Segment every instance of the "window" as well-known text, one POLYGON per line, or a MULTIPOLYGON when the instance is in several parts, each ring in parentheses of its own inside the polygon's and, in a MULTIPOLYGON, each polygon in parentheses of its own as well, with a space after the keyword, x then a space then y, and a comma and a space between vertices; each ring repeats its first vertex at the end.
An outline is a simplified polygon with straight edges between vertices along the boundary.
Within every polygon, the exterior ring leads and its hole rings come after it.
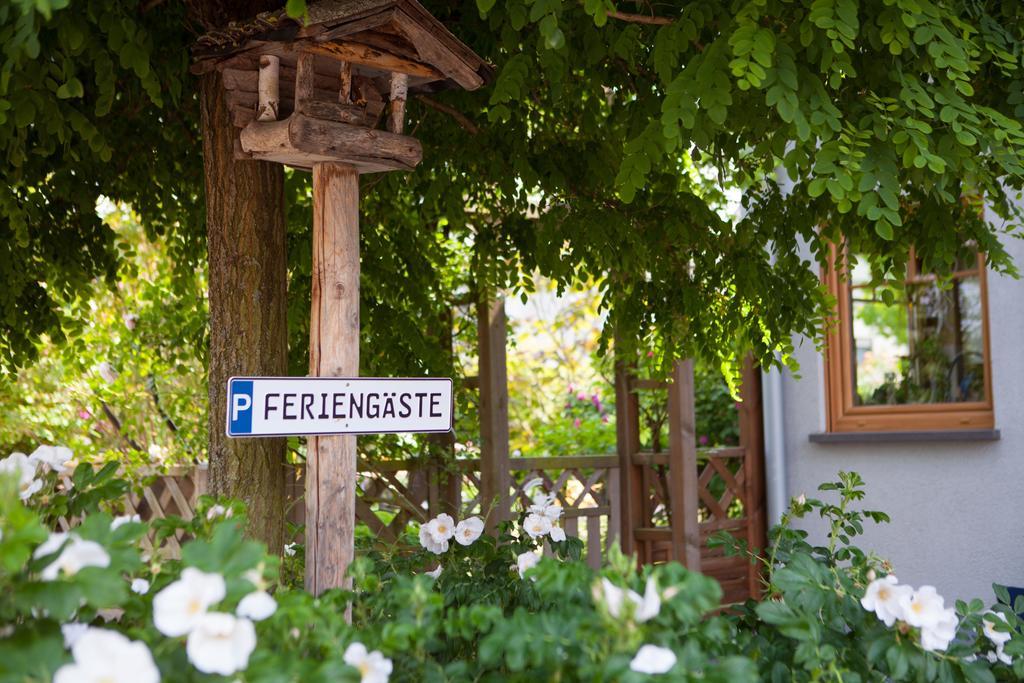
POLYGON ((941 287, 934 276, 921 271, 919 261, 912 257, 905 282, 886 291, 872 284, 868 265, 859 259, 850 271, 846 259, 835 258, 825 277, 838 302, 837 322, 828 334, 826 362, 828 430, 832 432, 985 429, 994 427, 988 342, 987 298, 984 257, 980 254, 958 265, 951 282, 941 287))

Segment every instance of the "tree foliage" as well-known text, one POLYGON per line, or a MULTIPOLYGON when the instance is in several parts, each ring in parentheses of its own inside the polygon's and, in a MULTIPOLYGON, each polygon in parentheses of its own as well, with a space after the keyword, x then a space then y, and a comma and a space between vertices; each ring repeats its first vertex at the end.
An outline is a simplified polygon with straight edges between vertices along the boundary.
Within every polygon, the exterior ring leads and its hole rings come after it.
MULTIPOLYGON (((677 355, 701 355, 734 372, 736 353, 748 347, 769 364, 777 351, 786 359, 793 333, 818 337, 828 302, 809 257, 823 259, 829 244, 845 240, 855 252, 870 256, 877 278, 899 277, 912 243, 928 269, 944 273, 966 242, 980 244, 994 269, 1016 272, 1000 242, 1017 229, 1019 219, 1009 199, 1024 181, 1022 49, 1024 9, 1013 0, 681 0, 656 4, 550 0, 425 2, 454 33, 497 67, 495 83, 478 92, 436 95, 458 118, 423 100, 410 102, 410 130, 425 143, 425 161, 414 173, 363 179, 365 364, 383 371, 437 371, 451 363, 439 349, 453 292, 500 287, 526 291, 536 270, 566 287, 576 279, 602 278, 607 337, 677 355), (742 191, 742 218, 722 217, 728 187, 742 191), (981 201, 1007 223, 996 227, 978 219, 981 201), (468 269, 452 244, 472 245, 468 269)), ((134 3, 91 0, 64 7, 22 3, 0 8, 5 54, 0 101, 8 186, 0 212, 0 273, 10 285, 0 297, 0 354, 8 365, 31 355, 31 340, 41 332, 60 332, 59 302, 90 276, 111 277, 118 258, 91 207, 99 193, 130 202, 154 231, 171 228, 182 245, 182 267, 200 257, 201 193, 192 84, 186 73, 190 35, 181 6, 169 1, 146 11, 134 3)), ((303 367, 307 260, 308 177, 295 174, 292 213, 293 368, 303 367)), ((301 17, 303 2, 289 2, 289 12, 301 17)))
POLYGON ((97 216, 96 205, 101 195, 134 205, 151 236, 166 234, 180 273, 188 277, 203 253, 196 226, 202 225, 203 209, 199 196, 202 180, 197 133, 197 114, 187 69, 189 61, 181 8, 172 3, 158 11, 142 12, 138 3, 127 0, 39 0, 0 3, 0 42, 3 46, 0 68, 0 149, 3 155, 3 189, 0 193, 0 320, 0 363, 8 367, 34 357, 37 338, 45 332, 61 340, 71 324, 61 307, 87 288, 93 278, 103 278, 113 285, 121 259, 115 233, 97 216))

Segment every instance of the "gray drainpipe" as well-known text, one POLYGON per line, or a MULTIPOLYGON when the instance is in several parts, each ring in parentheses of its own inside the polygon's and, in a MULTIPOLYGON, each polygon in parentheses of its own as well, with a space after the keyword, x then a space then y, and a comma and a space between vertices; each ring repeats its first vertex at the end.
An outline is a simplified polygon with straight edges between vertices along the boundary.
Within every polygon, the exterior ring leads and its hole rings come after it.
POLYGON ((768 522, 770 526, 778 524, 783 513, 788 507, 785 454, 784 407, 781 370, 762 371, 762 396, 764 431, 765 473, 768 522))

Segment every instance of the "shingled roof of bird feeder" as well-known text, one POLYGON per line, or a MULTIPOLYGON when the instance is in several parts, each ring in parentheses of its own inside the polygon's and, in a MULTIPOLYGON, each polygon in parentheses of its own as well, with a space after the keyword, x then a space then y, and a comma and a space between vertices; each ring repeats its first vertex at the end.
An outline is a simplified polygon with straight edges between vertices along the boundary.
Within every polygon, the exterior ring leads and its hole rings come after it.
POLYGON ((452 88, 477 89, 493 78, 493 68, 455 37, 416 0, 323 0, 309 4, 307 21, 290 18, 284 10, 261 14, 252 20, 205 34, 193 44, 194 74, 220 70, 234 125, 242 130, 237 156, 269 160, 307 169, 320 160, 353 164, 362 172, 411 169, 421 157, 419 142, 401 134, 406 94, 424 94, 452 88), (270 58, 273 68, 273 108, 260 107, 262 81, 261 66, 267 67, 270 58), (377 129, 387 109, 387 131, 377 129))

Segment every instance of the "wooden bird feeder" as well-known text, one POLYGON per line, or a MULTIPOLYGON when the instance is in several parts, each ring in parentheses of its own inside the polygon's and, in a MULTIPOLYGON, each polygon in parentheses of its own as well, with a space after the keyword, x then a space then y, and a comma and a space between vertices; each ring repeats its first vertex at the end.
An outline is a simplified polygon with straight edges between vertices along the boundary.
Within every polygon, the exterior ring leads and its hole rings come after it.
MULTIPOLYGON (((201 37, 193 47, 193 73, 220 72, 233 123, 240 131, 235 146, 236 158, 275 162, 313 172, 314 205, 310 375, 354 378, 359 372, 359 281, 358 174, 413 169, 423 157, 420 142, 403 132, 407 97, 454 88, 474 90, 487 83, 493 69, 454 36, 415 0, 323 0, 309 5, 305 23, 289 18, 282 9, 201 37)), ((313 594, 344 585, 344 575, 352 559, 355 520, 356 440, 355 435, 309 437, 306 482, 306 585, 313 594)))
POLYGON ((419 141, 403 134, 406 99, 411 95, 458 87, 475 91, 491 77, 493 70, 414 0, 334 0, 310 4, 308 22, 304 26, 282 12, 261 15, 251 22, 202 36, 193 48, 195 73, 220 70, 234 126, 241 128, 236 156, 271 161, 309 170, 320 161, 349 165, 361 173, 413 169, 423 156, 419 141))

